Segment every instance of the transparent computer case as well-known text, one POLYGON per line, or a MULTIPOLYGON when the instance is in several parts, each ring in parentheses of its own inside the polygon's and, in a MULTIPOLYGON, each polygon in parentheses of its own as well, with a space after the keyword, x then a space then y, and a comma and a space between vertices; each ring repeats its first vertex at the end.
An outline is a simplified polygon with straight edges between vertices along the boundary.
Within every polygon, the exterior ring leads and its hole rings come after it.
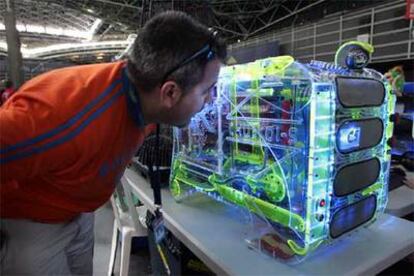
POLYGON ((211 103, 195 116, 187 128, 174 130, 174 146, 170 185, 171 192, 179 202, 196 193, 205 193, 218 200, 230 203, 249 212, 252 228, 246 243, 251 247, 284 261, 291 262, 299 261, 322 245, 334 246, 338 238, 359 228, 371 224, 384 210, 387 200, 387 186, 390 162, 390 148, 387 143, 392 134, 393 123, 390 117, 394 108, 395 98, 390 87, 381 74, 373 70, 365 68, 350 69, 341 65, 315 61, 308 64, 301 64, 289 56, 281 56, 223 68, 211 103))

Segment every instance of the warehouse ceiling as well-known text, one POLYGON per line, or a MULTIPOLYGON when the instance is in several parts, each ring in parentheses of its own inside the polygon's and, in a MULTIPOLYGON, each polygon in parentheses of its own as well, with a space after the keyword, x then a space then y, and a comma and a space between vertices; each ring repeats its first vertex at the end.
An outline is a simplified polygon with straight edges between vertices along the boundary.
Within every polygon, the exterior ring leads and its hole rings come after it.
MULTIPOLYGON (((68 43, 89 41, 116 40, 125 39, 130 34, 137 33, 142 25, 155 14, 170 9, 185 11, 210 26, 218 30, 230 43, 251 38, 251 37, 282 28, 304 24, 308 22, 320 19, 331 14, 379 3, 375 0, 340 0, 221 0, 1 0, 0 5, 0 22, 4 22, 4 12, 6 8, 6 1, 14 1, 17 28, 20 32, 22 47, 32 48, 59 43, 68 43)), ((0 24, 0 41, 5 41, 4 25, 0 24)))

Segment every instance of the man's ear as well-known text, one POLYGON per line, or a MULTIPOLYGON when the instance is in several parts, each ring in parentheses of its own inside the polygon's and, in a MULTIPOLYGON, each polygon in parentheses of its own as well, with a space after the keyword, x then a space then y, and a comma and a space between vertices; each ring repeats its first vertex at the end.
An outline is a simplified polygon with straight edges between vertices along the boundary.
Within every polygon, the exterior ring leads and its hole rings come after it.
POLYGON ((162 106, 166 107, 167 108, 171 108, 176 105, 182 96, 183 94, 182 90, 175 81, 167 81, 161 86, 160 91, 160 99, 162 106))

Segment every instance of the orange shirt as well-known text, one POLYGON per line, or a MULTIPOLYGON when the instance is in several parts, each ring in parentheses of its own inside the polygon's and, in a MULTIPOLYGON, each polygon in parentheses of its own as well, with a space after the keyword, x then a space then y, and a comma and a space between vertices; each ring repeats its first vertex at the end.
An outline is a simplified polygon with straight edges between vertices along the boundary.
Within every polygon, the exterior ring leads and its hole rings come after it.
POLYGON ((146 136, 154 129, 154 125, 144 126, 135 90, 126 76, 124 62, 78 66, 50 71, 27 82, 0 108, 0 213, 2 218, 23 218, 43 222, 60 222, 70 220, 80 213, 93 211, 107 201, 111 195, 126 166, 146 136))

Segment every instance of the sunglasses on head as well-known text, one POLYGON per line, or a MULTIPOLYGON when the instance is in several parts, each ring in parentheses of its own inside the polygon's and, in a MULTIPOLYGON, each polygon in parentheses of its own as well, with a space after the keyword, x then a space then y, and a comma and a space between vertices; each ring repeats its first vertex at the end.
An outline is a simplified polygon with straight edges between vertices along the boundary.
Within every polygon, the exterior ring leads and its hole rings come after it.
MULTIPOLYGON (((207 43, 199 50, 187 58, 186 58, 178 64, 172 68, 164 75, 162 84, 163 83, 164 83, 171 74, 180 68, 193 61, 199 58, 203 57, 208 61, 212 60, 215 56, 215 53, 212 48, 210 44, 211 43, 207 43)), ((213 32, 212 34, 214 38, 215 37, 217 32, 213 32)))

